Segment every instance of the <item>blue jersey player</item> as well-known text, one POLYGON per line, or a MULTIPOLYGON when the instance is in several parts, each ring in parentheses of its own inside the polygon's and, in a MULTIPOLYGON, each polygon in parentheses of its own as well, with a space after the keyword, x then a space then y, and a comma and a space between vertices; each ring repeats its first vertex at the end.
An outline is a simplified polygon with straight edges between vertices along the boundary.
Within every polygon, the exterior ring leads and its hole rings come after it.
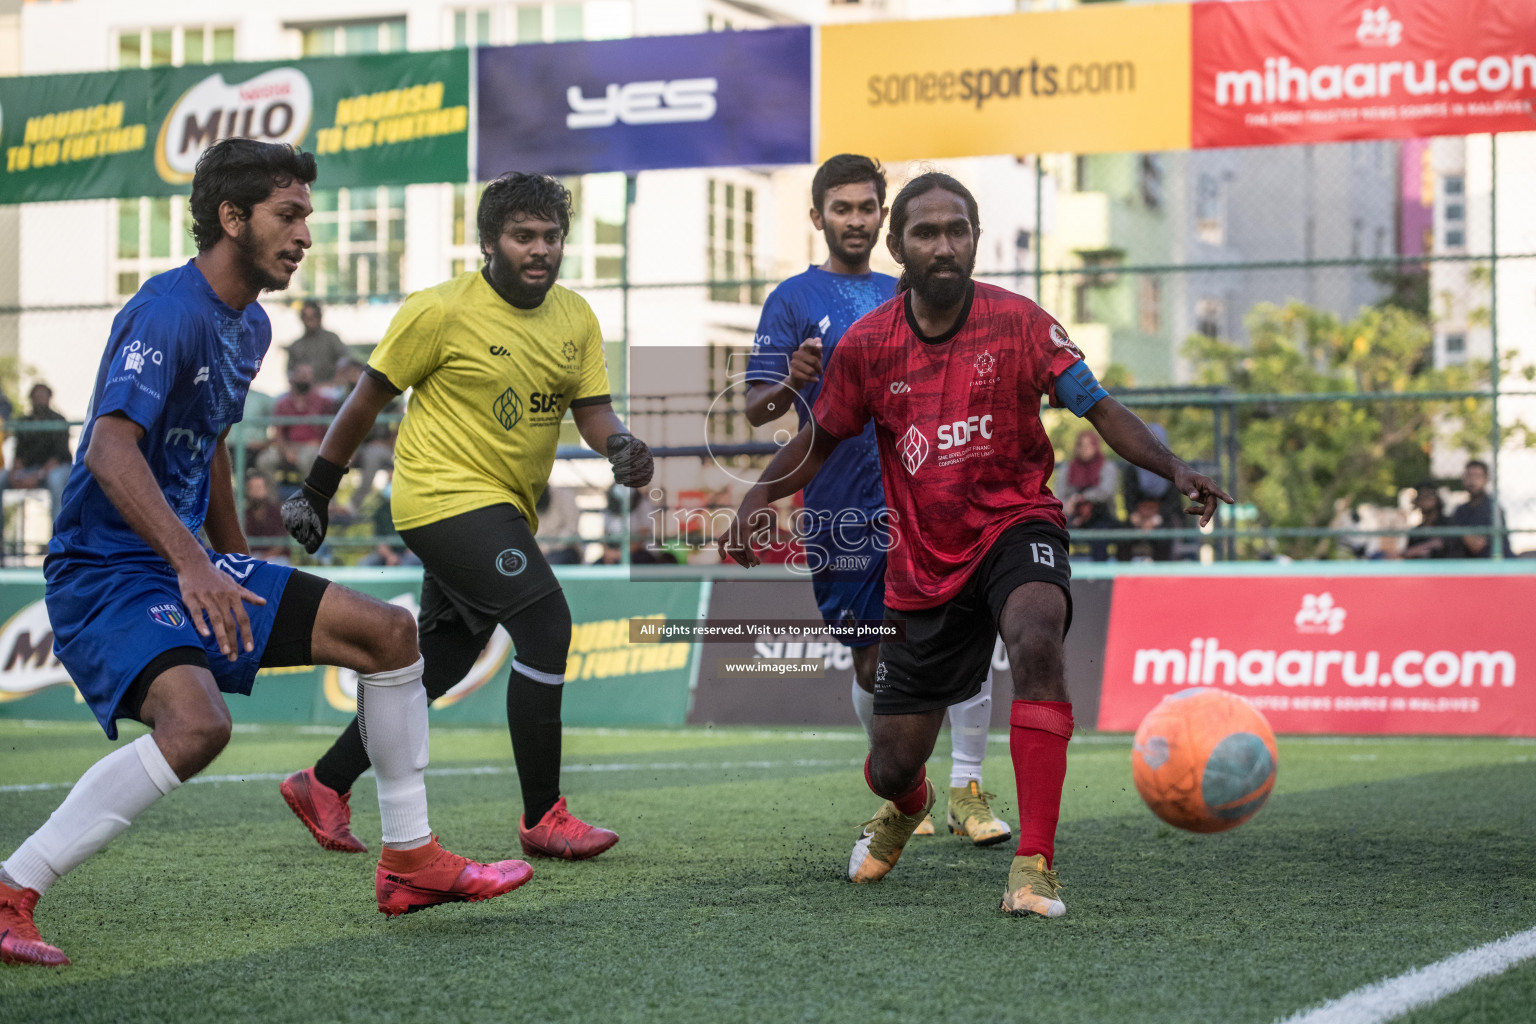
MULTIPOLYGON (((870 256, 884 220, 886 183, 881 165, 867 156, 843 154, 828 159, 813 176, 811 222, 825 235, 829 259, 780 284, 766 300, 748 367, 747 419, 756 427, 795 409, 801 429, 806 425, 820 388, 822 367, 834 359, 838 340, 855 321, 892 297, 897 279, 870 270, 870 256)), ((873 420, 859 434, 840 443, 804 490, 803 540, 818 608, 828 624, 883 619, 886 560, 885 506, 873 420)), ((983 846, 1003 842, 1012 835, 1009 826, 991 811, 980 782, 991 712, 990 675, 978 695, 948 709, 953 750, 948 819, 950 831, 983 846)), ((856 680, 851 692, 855 709, 867 732, 872 730, 878 640, 850 640, 856 680)), ((933 822, 925 819, 916 834, 933 834, 933 822)))
POLYGON ((427 704, 413 618, 408 613, 311 575, 251 558, 237 515, 225 436, 241 415, 247 392, 271 341, 270 323, 256 300, 263 290, 286 288, 311 241, 306 224, 315 159, 286 146, 233 138, 209 148, 197 164, 190 204, 199 255, 185 265, 150 279, 114 320, 45 565, 46 598, 57 654, 109 737, 116 739, 118 718, 139 721, 151 729, 89 767, 59 807, 0 867, 0 962, 62 966, 70 961, 36 931, 32 910, 46 889, 124 830, 136 815, 210 764, 230 738, 231 722, 223 693, 249 693, 259 668, 327 663, 359 672, 358 712, 377 776, 385 848, 375 878, 379 909, 390 916, 453 900, 479 900, 509 892, 531 874, 522 860, 479 865, 441 849, 428 826, 423 771, 427 762, 427 704))

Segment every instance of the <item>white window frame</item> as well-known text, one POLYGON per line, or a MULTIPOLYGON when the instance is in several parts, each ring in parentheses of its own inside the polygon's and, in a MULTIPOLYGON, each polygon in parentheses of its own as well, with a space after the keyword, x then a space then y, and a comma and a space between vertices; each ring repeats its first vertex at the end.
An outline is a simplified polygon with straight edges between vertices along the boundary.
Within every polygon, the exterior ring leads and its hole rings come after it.
POLYGON ((389 17, 329 20, 319 20, 311 22, 289 22, 284 26, 289 38, 289 48, 293 59, 299 59, 305 56, 304 47, 305 34, 312 31, 331 29, 340 33, 334 37, 338 45, 327 53, 309 56, 345 56, 350 54, 346 47, 346 29, 371 24, 375 26, 379 34, 379 46, 377 50, 357 51, 364 53, 392 53, 405 52, 408 48, 408 25, 403 14, 389 17), (400 25, 399 47, 386 47, 384 43, 395 41, 385 36, 388 28, 395 25, 400 25))
POLYGON ((450 48, 501 45, 507 34, 505 28, 505 9, 502 5, 481 4, 448 8, 444 12, 443 48, 450 48), (458 38, 460 17, 464 22, 464 38, 462 42, 458 38), (484 38, 480 38, 482 26, 484 30, 484 38))
POLYGON ((108 293, 124 299, 130 297, 151 277, 179 267, 198 252, 190 232, 191 216, 186 200, 179 196, 118 199, 109 204, 109 226, 108 293), (169 209, 169 254, 157 256, 150 253, 152 210, 156 204, 167 204, 169 209), (138 252, 132 256, 121 256, 118 249, 124 204, 136 204, 138 208, 138 252), (135 274, 131 289, 122 287, 122 274, 135 274))
POLYGON ((228 30, 232 34, 234 45, 231 60, 239 60, 237 25, 211 22, 202 24, 148 25, 114 29, 110 34, 108 62, 111 68, 151 68, 152 34, 168 31, 172 34, 172 59, 170 64, 157 66, 184 66, 186 57, 185 41, 187 33, 196 32, 203 36, 205 59, 198 63, 214 63, 213 54, 215 33, 228 30), (134 66, 120 63, 122 37, 137 34, 140 38, 140 62, 134 66))
MULTIPOLYGON (((406 224, 406 204, 403 186, 373 186, 365 189, 341 188, 333 190, 337 199, 335 211, 317 211, 308 218, 312 234, 316 225, 334 220, 336 227, 335 246, 339 270, 341 263, 372 255, 384 263, 390 259, 390 226, 396 221, 406 224), (369 242, 352 242, 350 228, 355 219, 350 215, 353 193, 372 191, 376 201, 372 218, 376 223, 375 238, 369 242), (400 193, 398 206, 389 203, 389 193, 395 189, 400 193)), ((402 229, 401 246, 394 271, 394 287, 381 287, 372 277, 366 282, 356 281, 354 290, 345 292, 334 290, 331 281, 316 279, 320 269, 320 254, 313 247, 300 266, 290 293, 296 296, 313 297, 330 301, 364 301, 376 297, 398 295, 404 291, 403 278, 405 265, 406 231, 402 229)))
POLYGON ((587 38, 588 21, 586 4, 580 0, 531 0, 531 2, 517 2, 507 5, 505 28, 505 39, 510 43, 558 42, 583 39, 587 38), (576 36, 557 36, 557 20, 559 9, 579 9, 581 16, 580 28, 576 36), (522 10, 539 8, 541 12, 541 31, 538 39, 519 39, 522 10))
MULTIPOLYGON (((704 198, 706 205, 706 271, 708 281, 749 280, 764 277, 762 253, 765 226, 762 202, 768 193, 769 183, 750 180, 738 175, 711 174, 707 180, 704 198), (737 227, 734 238, 727 238, 725 226, 731 215, 735 215, 737 227), (733 255, 737 265, 734 270, 728 269, 727 264, 733 255)), ((726 289, 712 285, 709 289, 710 301, 730 304, 760 305, 765 298, 763 286, 739 285, 728 298, 726 289)))

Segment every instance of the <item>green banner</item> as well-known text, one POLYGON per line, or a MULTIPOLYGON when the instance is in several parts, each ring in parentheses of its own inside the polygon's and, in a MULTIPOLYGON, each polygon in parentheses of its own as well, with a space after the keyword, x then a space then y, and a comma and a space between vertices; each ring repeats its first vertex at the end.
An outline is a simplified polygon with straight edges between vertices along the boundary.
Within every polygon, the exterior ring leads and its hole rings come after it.
MULTIPOLYGON (((681 725, 686 717, 694 649, 692 643, 629 643, 629 619, 635 617, 690 619, 697 617, 701 583, 635 583, 619 568, 604 578, 588 570, 562 582, 574 622, 563 708, 564 723, 577 726, 681 725)), ((92 720, 67 674, 52 653, 52 631, 48 622, 40 573, 7 571, 0 574, 0 717, 92 720)), ((236 722, 345 723, 355 710, 356 676, 330 667, 262 670, 250 696, 229 698, 236 722)), ((506 681, 513 652, 509 636, 499 628, 466 677, 432 706, 433 723, 479 725, 505 723, 506 681)), ((355 590, 415 610, 422 580, 419 570, 344 570, 326 573, 355 590)))
POLYGON ((198 156, 215 141, 236 136, 293 144, 318 155, 320 188, 333 188, 468 180, 468 51, 451 50, 269 62, 199 65, 101 73, 0 79, 0 146, 5 150, 5 173, 0 178, 0 203, 184 194, 188 191, 198 156))

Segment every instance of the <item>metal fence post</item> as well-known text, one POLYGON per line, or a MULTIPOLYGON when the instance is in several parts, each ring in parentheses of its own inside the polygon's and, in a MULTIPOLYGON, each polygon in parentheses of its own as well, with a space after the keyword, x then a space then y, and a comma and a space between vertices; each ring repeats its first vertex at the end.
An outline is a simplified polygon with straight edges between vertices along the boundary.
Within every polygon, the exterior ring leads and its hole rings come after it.
POLYGON ((1491 133, 1490 138, 1490 334, 1491 353, 1490 368, 1492 426, 1489 488, 1492 494, 1491 531, 1490 543, 1493 547, 1490 558, 1501 561, 1504 556, 1504 539, 1499 470, 1502 439, 1499 417, 1499 396, 1501 380, 1498 314, 1498 255, 1497 210, 1498 174, 1497 155, 1497 133, 1491 133))
POLYGON ((1036 173, 1035 184, 1035 212, 1034 243, 1035 247, 1034 300, 1041 308, 1045 306, 1043 291, 1043 185, 1044 178, 1043 156, 1038 153, 1034 156, 1036 173))

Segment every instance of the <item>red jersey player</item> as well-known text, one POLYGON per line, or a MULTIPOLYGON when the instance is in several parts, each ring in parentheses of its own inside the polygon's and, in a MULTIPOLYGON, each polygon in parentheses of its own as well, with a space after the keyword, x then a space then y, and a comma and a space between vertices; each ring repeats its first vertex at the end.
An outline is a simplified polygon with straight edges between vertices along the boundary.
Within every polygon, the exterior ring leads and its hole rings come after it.
POLYGON ((888 247, 905 272, 898 294, 847 330, 825 375, 812 420, 783 448, 747 495, 720 550, 747 567, 759 563, 752 545, 768 504, 803 487, 838 443, 875 419, 891 534, 886 589, 887 618, 905 622, 906 642, 882 644, 876 672, 875 720, 865 772, 870 788, 887 801, 860 834, 848 866, 852 882, 874 882, 888 873, 935 799, 924 768, 949 705, 975 695, 988 669, 995 633, 1006 643, 1013 678, 1010 747, 1018 787, 1019 843, 1001 905, 1006 914, 1057 917, 1065 912, 1053 863, 1055 833, 1073 719, 1065 685, 1063 638, 1072 618, 1063 507, 1047 488, 1055 457, 1038 415, 1042 395, 1084 417, 1122 458, 1172 480, 1205 525, 1228 494, 1167 450, 1140 419, 1104 392, 1061 326, 1033 301, 972 279, 980 220, 975 200, 959 180, 933 172, 910 181, 892 203, 888 247))

